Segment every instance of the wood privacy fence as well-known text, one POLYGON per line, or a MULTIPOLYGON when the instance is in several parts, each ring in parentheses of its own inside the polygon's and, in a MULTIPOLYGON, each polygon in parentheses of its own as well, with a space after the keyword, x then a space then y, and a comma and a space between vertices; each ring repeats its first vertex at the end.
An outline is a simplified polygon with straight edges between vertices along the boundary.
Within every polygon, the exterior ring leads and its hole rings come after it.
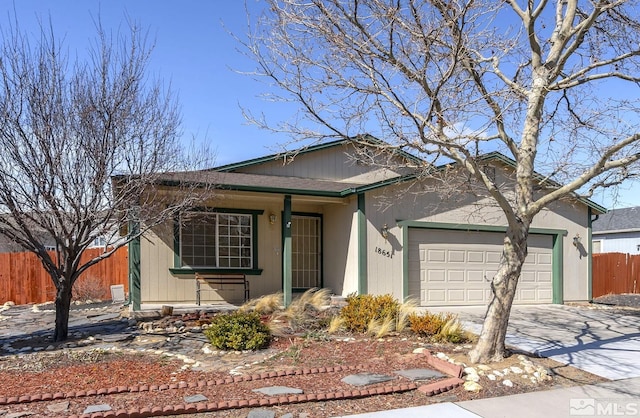
POLYGON ((640 255, 633 255, 621 253, 603 253, 599 254, 593 254, 592 273, 592 297, 597 297, 609 294, 640 293, 640 255))
MULTIPOLYGON (((44 269, 39 259, 32 252, 19 252, 15 253, 0 253, 0 305, 7 301, 12 301, 16 304, 42 303, 54 300, 56 292, 55 287, 50 276, 44 269)), ((112 256, 92 266, 80 276, 74 286, 74 293, 78 298, 107 300, 111 298, 110 285, 123 284, 125 287, 125 295, 128 290, 128 253, 126 247, 121 247, 112 256)), ((81 264, 104 252, 102 247, 85 250, 81 258, 81 264)), ((51 251, 50 255, 54 257, 55 253, 51 251)))

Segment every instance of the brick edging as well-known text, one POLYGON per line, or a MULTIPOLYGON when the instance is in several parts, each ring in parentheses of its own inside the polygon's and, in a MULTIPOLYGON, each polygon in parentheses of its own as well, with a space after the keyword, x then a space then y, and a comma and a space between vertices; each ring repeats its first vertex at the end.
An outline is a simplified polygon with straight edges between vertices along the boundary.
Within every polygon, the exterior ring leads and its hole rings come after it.
POLYGON ((235 383, 270 379, 280 377, 315 374, 330 373, 359 370, 361 366, 337 366, 333 367, 307 368, 275 371, 243 376, 228 377, 224 379, 208 380, 202 380, 191 382, 182 382, 158 385, 148 385, 120 386, 108 388, 103 388, 95 390, 49 393, 8 397, 0 397, 0 405, 23 404, 40 401, 46 401, 77 398, 100 395, 109 395, 113 394, 147 392, 192 388, 217 386, 235 383))
POLYGON ((144 418, 156 416, 163 416, 204 412, 212 412, 231 409, 237 409, 249 407, 271 406, 292 404, 305 402, 339 400, 361 398, 371 396, 405 392, 417 389, 417 384, 413 383, 380 387, 369 389, 312 394, 304 394, 256 399, 224 401, 219 402, 175 405, 171 406, 124 410, 100 412, 91 414, 73 415, 69 418, 144 418))

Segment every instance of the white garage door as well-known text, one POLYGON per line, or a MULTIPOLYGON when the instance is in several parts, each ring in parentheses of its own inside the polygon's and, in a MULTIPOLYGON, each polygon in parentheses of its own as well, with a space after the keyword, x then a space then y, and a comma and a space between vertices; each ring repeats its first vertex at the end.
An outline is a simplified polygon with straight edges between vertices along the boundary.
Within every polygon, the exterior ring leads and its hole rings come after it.
MULTIPOLYGON (((441 230, 409 228, 409 294, 420 301, 420 306, 473 305, 487 304, 491 297, 490 282, 497 270, 502 253, 503 233, 441 230)), ((522 304, 531 303, 551 303, 553 294, 552 289, 552 237, 544 235, 529 235, 528 256, 521 274, 514 303, 522 304)))

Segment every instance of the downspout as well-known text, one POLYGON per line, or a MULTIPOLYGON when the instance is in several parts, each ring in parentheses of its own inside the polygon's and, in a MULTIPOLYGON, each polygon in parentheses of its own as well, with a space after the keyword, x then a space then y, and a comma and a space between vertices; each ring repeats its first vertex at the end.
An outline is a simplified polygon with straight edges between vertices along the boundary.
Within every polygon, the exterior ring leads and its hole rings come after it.
POLYGON ((357 225, 358 263, 358 294, 363 295, 368 293, 368 280, 367 267, 368 263, 367 254, 367 232, 366 209, 365 194, 360 192, 357 196, 357 225))
POLYGON ((592 221, 598 221, 599 215, 595 215, 595 218, 592 217, 592 208, 588 206, 588 231, 587 235, 588 257, 588 293, 587 298, 589 302, 592 302, 593 296, 593 288, 592 290, 593 282, 593 273, 592 269, 593 265, 593 254, 592 231, 592 221))
POLYGON ((292 216, 292 212, 291 195, 285 195, 283 215, 283 252, 282 256, 283 280, 283 301, 286 308, 291 304, 292 298, 292 216))

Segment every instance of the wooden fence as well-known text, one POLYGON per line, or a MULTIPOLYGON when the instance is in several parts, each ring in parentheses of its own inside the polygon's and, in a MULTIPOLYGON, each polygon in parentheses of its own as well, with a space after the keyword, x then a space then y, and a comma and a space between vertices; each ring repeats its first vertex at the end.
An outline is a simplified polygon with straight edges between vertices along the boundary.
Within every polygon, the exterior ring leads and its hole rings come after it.
POLYGON ((640 293, 640 255, 633 255, 621 253, 603 253, 599 254, 593 254, 592 287, 592 297, 597 297, 609 294, 640 293))
MULTIPOLYGON (((54 300, 56 291, 51 278, 44 269, 39 259, 32 252, 18 252, 16 253, 0 253, 0 305, 7 301, 12 301, 16 304, 42 303, 54 300)), ((125 295, 128 290, 128 253, 126 247, 121 247, 112 256, 90 267, 76 282, 74 286, 74 293, 82 298, 98 298, 102 300, 111 299, 110 285, 123 284, 125 287, 125 295)), ((104 250, 100 248, 95 248, 84 251, 80 263, 84 263, 100 254, 104 250)), ((54 257, 53 251, 50 256, 54 257)))

